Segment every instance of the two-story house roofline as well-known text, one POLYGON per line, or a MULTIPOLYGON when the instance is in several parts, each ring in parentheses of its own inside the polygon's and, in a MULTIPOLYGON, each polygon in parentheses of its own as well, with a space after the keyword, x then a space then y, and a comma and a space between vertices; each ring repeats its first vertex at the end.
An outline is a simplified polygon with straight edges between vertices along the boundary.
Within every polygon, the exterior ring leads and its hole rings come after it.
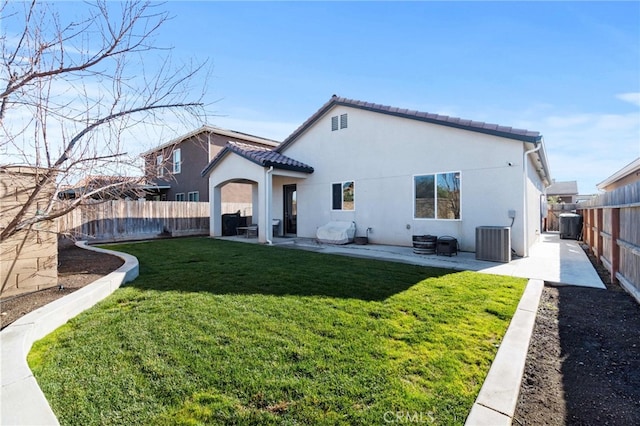
MULTIPOLYGON (((208 181, 201 176, 201 171, 228 143, 238 143, 270 151, 280 146, 278 141, 241 132, 208 125, 204 125, 190 132, 161 144, 141 154, 145 162, 145 173, 146 181, 148 188, 146 198, 151 200, 164 201, 209 201, 208 181)), ((251 211, 246 205, 251 205, 251 186, 236 184, 229 185, 223 192, 226 204, 229 209, 251 211)))
POLYGON ((216 126, 204 125, 199 128, 178 137, 144 152, 139 156, 143 157, 177 144, 185 140, 193 137, 205 132, 213 133, 219 135, 235 139, 239 139, 243 141, 247 141, 273 148, 277 147, 281 142, 274 140, 253 135, 233 130, 221 128, 216 126))

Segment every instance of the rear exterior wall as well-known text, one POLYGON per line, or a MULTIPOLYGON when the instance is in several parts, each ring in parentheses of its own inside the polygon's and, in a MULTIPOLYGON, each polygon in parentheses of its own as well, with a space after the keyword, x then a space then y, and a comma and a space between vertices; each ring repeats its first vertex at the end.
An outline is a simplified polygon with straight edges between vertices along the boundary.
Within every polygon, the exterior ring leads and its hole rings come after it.
MULTIPOLYGON (((303 181, 298 182, 298 236, 315 238, 317 228, 331 221, 355 221, 358 235, 364 235, 367 228, 372 228, 369 237, 372 243, 406 246, 412 245, 412 236, 428 234, 439 236, 449 235, 457 238, 462 250, 475 252, 475 227, 480 226, 509 226, 513 223, 508 211, 516 211, 512 229, 512 246, 519 255, 524 252, 524 200, 525 183, 523 160, 524 144, 519 141, 337 105, 329 111, 285 150, 283 154, 313 166, 316 171, 303 181), (414 175, 460 172, 461 182, 461 217, 457 220, 419 219, 414 217, 414 175), (351 211, 332 210, 331 184, 353 180, 355 188, 355 209, 351 211), (331 131, 331 116, 348 114, 348 128, 331 131)), ((527 229, 540 221, 539 183, 528 182, 526 186, 528 211, 527 229)), ((534 236, 539 226, 533 226, 527 235, 534 236)))

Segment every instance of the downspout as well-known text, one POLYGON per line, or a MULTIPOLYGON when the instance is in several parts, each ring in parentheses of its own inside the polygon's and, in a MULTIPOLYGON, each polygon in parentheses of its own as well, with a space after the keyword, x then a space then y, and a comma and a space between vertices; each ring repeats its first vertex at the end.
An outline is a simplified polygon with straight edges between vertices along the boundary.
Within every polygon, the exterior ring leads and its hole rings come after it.
POLYGON ((266 171, 265 176, 265 203, 266 227, 265 231, 266 235, 266 243, 271 246, 273 243, 269 235, 271 229, 272 231, 271 206, 272 178, 273 166, 269 166, 271 167, 266 171))
POLYGON ((527 187, 528 165, 528 155, 538 151, 541 149, 542 144, 538 142, 535 148, 524 152, 523 157, 523 192, 524 204, 523 219, 524 241, 524 246, 523 257, 528 257, 529 248, 528 241, 528 206, 527 187))

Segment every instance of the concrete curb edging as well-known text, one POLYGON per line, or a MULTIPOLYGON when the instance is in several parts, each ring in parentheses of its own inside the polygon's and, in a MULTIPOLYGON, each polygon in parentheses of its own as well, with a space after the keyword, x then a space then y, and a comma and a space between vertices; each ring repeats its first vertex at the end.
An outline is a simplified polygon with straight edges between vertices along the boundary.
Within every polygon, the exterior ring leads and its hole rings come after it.
POLYGON ((59 425, 58 421, 43 393, 28 366, 26 358, 34 342, 42 338, 64 324, 70 319, 104 299, 124 283, 134 280, 139 275, 139 264, 137 258, 127 254, 88 246, 86 242, 76 242, 76 246, 93 251, 115 255, 126 262, 115 271, 68 295, 44 306, 20 318, 0 332, 0 380, 1 384, 0 401, 0 425, 59 425))
POLYGON ((542 280, 531 279, 528 283, 486 378, 475 402, 465 423, 466 426, 478 426, 485 425, 490 426, 511 425, 515 411, 522 380, 530 341, 544 284, 542 280))

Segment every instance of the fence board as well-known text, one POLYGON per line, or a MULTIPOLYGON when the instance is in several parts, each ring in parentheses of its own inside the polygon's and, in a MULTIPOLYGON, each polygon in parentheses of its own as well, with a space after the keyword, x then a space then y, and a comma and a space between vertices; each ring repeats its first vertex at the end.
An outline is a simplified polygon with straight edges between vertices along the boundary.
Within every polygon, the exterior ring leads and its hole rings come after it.
POLYGON ((616 271, 611 281, 618 280, 640 303, 640 181, 639 181, 600 195, 592 200, 578 204, 579 211, 585 219, 585 228, 584 234, 588 236, 585 240, 592 252, 606 265, 610 272, 616 271), (619 211, 619 229, 613 229, 613 210, 619 211), (619 249, 619 255, 616 260, 613 255, 614 245, 619 249), (617 241, 613 241, 611 235, 618 235, 617 241), (589 233, 590 228, 594 230, 593 239, 589 233), (602 247, 597 241, 602 240, 602 247))
POLYGON ((572 203, 561 203, 557 204, 548 204, 546 227, 546 231, 559 231, 559 218, 560 214, 565 213, 571 213, 576 211, 576 204, 572 203))
POLYGON ((148 201, 132 201, 118 200, 92 204, 83 206, 58 219, 58 232, 77 240, 86 239, 93 241, 118 241, 136 239, 156 238, 170 236, 199 235, 209 235, 209 217, 210 211, 208 202, 170 202, 148 201))

